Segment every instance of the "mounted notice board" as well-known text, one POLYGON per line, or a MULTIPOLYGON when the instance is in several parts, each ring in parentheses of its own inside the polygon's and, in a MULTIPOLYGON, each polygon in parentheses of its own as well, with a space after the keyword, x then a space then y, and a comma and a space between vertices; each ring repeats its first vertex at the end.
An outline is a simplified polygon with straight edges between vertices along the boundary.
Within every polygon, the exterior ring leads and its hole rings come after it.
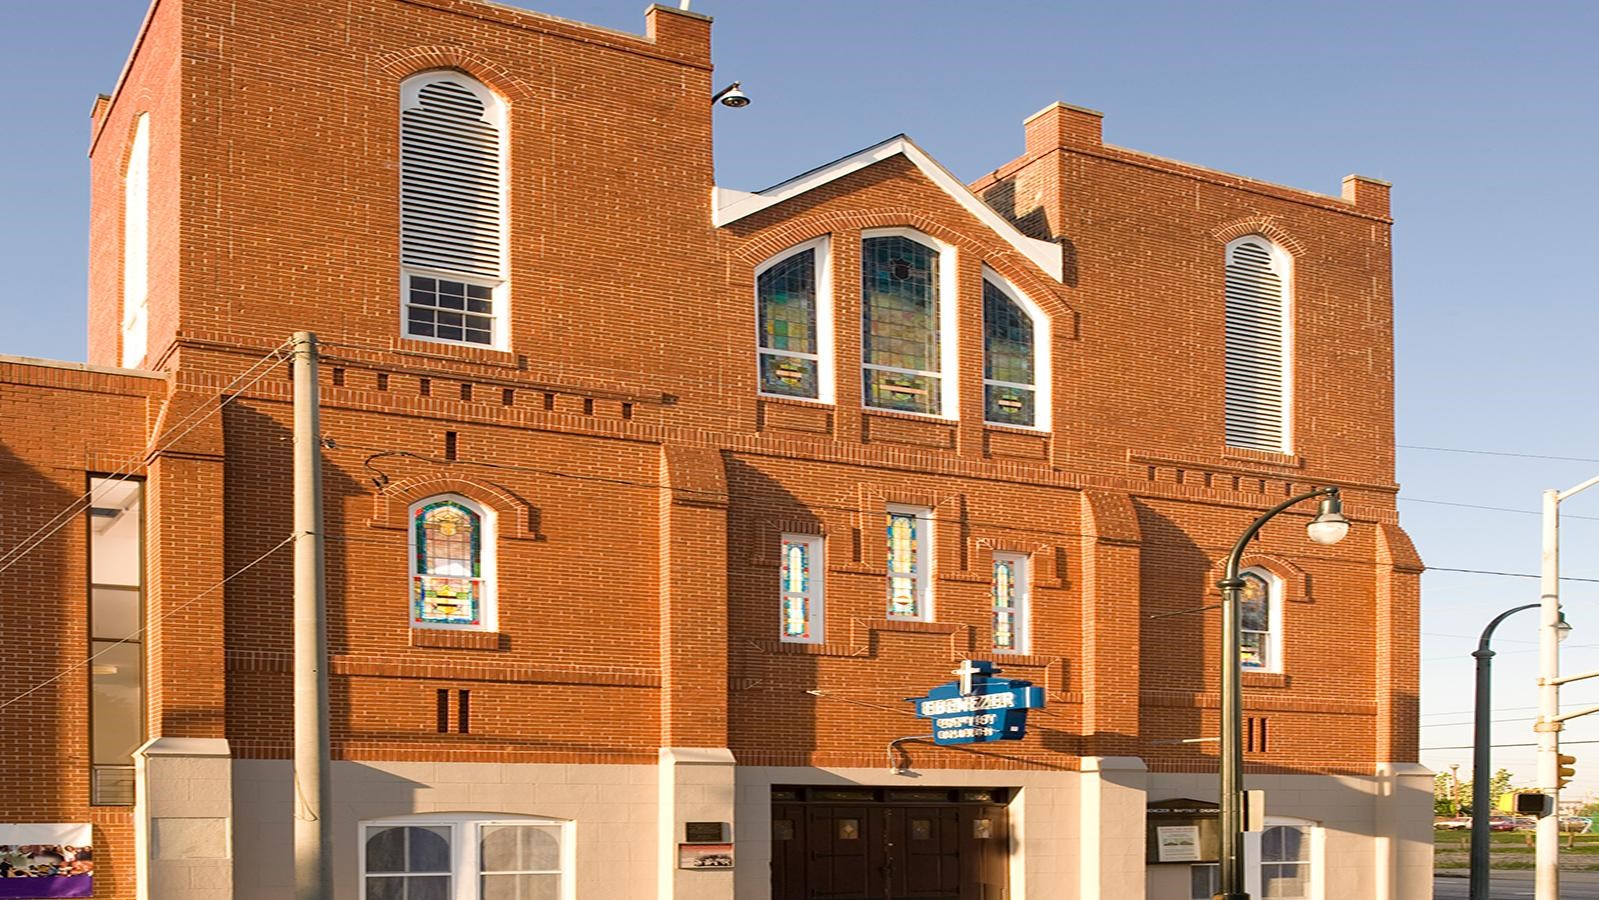
POLYGON ((1220 854, 1219 827, 1219 812, 1217 804, 1185 798, 1175 798, 1150 802, 1146 809, 1146 864, 1175 863, 1218 862, 1220 854))

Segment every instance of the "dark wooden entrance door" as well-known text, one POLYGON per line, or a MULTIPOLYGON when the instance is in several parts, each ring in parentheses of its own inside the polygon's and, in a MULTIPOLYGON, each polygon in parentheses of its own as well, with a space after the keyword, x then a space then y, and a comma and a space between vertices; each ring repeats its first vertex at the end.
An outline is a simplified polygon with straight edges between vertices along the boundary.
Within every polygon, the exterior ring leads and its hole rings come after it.
POLYGON ((1009 845, 1007 809, 1003 806, 866 804, 773 804, 773 900, 1007 900, 1009 845))

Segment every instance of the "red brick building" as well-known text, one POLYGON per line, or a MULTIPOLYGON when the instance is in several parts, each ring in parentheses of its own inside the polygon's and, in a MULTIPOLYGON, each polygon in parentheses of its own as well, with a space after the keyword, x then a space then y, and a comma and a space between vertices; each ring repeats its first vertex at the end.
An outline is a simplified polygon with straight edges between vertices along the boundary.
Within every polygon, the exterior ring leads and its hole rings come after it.
POLYGON ((1338 198, 1285 188, 1103 144, 1098 113, 1057 103, 1027 119, 1023 154, 968 186, 900 136, 753 195, 714 185, 709 19, 656 5, 640 37, 472 0, 359 0, 335 12, 292 0, 156 0, 116 89, 93 109, 89 366, 12 358, 0 362, 5 556, 41 614, 4 620, 5 746, 28 776, 0 801, 0 822, 93 824, 98 898, 278 898, 291 883, 290 333, 321 336, 336 871, 340 898, 1208 897, 1205 805, 1214 795, 1217 706, 1219 623, 1210 606, 1228 547, 1261 510, 1313 485, 1340 485, 1355 527, 1336 547, 1306 541, 1307 508, 1277 518, 1250 552, 1244 639, 1248 785, 1268 790, 1268 831, 1252 840, 1251 890, 1278 897, 1409 898, 1430 892, 1430 777, 1416 763, 1418 560, 1395 513, 1388 185, 1352 175, 1338 198), (1024 740, 935 747, 909 704, 970 658, 1045 688, 1024 740), (731 844, 696 852, 736 864, 679 868, 680 843, 731 844))

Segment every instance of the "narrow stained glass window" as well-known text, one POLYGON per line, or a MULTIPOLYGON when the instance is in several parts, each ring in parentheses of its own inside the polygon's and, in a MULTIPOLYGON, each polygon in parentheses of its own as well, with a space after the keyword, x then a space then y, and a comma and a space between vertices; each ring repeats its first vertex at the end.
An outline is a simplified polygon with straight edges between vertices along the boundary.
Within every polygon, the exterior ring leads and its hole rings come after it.
POLYGON ((937 414, 942 413, 940 328, 939 251, 906 237, 896 235, 864 238, 862 253, 863 370, 866 406, 907 412, 937 414))
POLYGON ((1271 615, 1271 589, 1266 579, 1255 572, 1245 572, 1241 576, 1244 583, 1239 592, 1241 628, 1241 648, 1242 666, 1246 669, 1270 669, 1274 666, 1271 657, 1272 630, 1271 615))
POLYGON ((888 618, 903 619, 929 619, 927 564, 927 551, 930 536, 927 527, 930 510, 892 507, 888 511, 887 536, 888 618))
POLYGON ((479 627, 483 625, 482 520, 479 514, 461 503, 449 499, 420 504, 414 511, 413 625, 479 627))
POLYGON ((993 608, 993 649, 1000 652, 1026 652, 1028 574, 1026 557, 1020 554, 1004 553, 994 556, 991 591, 993 608))
POLYGON ((760 389, 763 393, 812 399, 819 399, 820 335, 818 329, 817 250, 807 249, 785 258, 765 269, 757 278, 757 295, 760 333, 759 362, 760 389))
POLYGON ((984 279, 984 350, 985 420, 992 423, 1029 426, 1036 425, 1035 403, 1036 391, 1034 325, 1026 311, 991 280, 984 279))
POLYGON ((816 642, 822 640, 822 626, 821 553, 822 541, 819 536, 790 534, 782 536, 780 569, 781 605, 781 639, 792 642, 816 642))

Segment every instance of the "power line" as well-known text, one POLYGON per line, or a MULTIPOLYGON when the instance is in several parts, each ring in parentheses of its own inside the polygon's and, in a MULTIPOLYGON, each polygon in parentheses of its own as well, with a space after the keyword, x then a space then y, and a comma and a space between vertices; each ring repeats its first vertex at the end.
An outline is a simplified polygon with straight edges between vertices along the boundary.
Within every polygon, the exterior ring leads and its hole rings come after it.
POLYGON ((1578 462, 1599 463, 1599 458, 1572 457, 1515 452, 1443 447, 1419 445, 1396 444, 1396 448, 1439 452, 1506 457, 1578 462))
MULTIPOLYGON (((1538 516, 1543 514, 1539 511, 1533 510, 1475 504, 1401 496, 1397 500, 1406 502, 1436 505, 1490 511, 1495 511, 1538 516)), ((1561 519, 1578 519, 1599 521, 1599 516, 1590 516, 1562 513, 1561 519)))
POLYGON ((275 546, 182 604, 167 610, 150 622, 138 628, 130 635, 120 639, 93 653, 85 659, 69 666, 42 682, 0 704, 1 711, 81 668, 90 664, 100 656, 144 634, 153 626, 204 598, 254 567, 302 535, 292 533, 275 546))
MULTIPOLYGON (((1426 752, 1452 750, 1468 750, 1475 749, 1475 745, 1461 745, 1459 746, 1435 747, 1420 748, 1420 752, 1426 752)), ((1491 744, 1490 747, 1495 749, 1508 748, 1526 748, 1539 746, 1535 741, 1526 743, 1502 744, 1491 744)), ((1560 741, 1561 746, 1566 746, 1582 744, 1594 744, 1599 743, 1599 739, 1593 740, 1579 740, 1575 741, 1565 740, 1560 741)))
MULTIPOLYGON (((1463 721, 1459 722, 1429 723, 1422 723, 1418 726, 1422 728, 1431 727, 1451 727, 1471 725, 1475 725, 1475 721, 1463 721)), ((1490 724, 1497 724, 1515 722, 1536 721, 1538 717, 1516 717, 1518 718, 1495 719, 1490 720, 1490 724)))
MULTIPOLYGON (((1437 571, 1519 578, 1537 579, 1543 577, 1537 574, 1504 572, 1502 571, 1444 567, 1428 565, 1426 571, 1437 571)), ((1559 580, 1565 582, 1599 583, 1599 578, 1567 576, 1560 576, 1559 580)))
POLYGON ((165 443, 157 448, 155 437, 140 456, 130 458, 114 472, 74 500, 26 537, 0 556, 0 574, 6 571, 72 521, 76 514, 91 506, 104 491, 131 478, 136 465, 154 454, 169 449, 211 415, 216 414, 233 400, 267 376, 286 360, 280 354, 287 341, 258 360, 220 391, 224 397, 216 407, 196 409, 172 426, 172 429, 182 429, 168 438, 165 443), (264 362, 275 357, 277 361, 236 391, 234 387, 264 362))

